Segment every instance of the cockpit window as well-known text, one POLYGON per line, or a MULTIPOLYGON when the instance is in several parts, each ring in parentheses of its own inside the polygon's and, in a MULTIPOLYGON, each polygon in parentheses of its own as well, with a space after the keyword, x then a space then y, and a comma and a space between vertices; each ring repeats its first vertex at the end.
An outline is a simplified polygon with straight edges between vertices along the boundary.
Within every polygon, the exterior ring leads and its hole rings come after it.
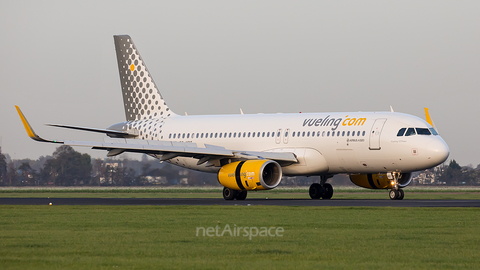
POLYGON ((408 128, 407 132, 406 132, 405 136, 411 136, 416 134, 416 133, 414 128, 408 128))
POLYGON ((398 131, 397 135, 398 137, 402 136, 406 136, 421 135, 438 135, 438 134, 434 128, 402 128, 398 131))
POLYGON ((420 135, 431 135, 431 133, 429 129, 427 128, 416 128, 417 134, 420 135))

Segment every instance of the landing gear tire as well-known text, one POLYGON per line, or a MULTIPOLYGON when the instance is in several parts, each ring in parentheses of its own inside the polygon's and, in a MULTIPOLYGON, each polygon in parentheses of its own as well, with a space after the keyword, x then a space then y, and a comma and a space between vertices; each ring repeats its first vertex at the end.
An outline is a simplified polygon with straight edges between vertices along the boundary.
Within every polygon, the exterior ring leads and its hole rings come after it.
POLYGON ((318 183, 314 183, 310 186, 309 190, 309 194, 312 200, 313 199, 319 199, 323 196, 325 192, 324 193, 324 188, 318 183))
POLYGON ((236 190, 231 189, 224 187, 223 192, 223 196, 225 200, 234 200, 237 196, 238 191, 236 190))
POLYGON ((397 200, 403 200, 404 196, 404 191, 401 189, 398 190, 398 195, 397 200))
POLYGON ((398 196, 399 196, 399 192, 396 190, 392 189, 391 191, 390 189, 389 196, 391 200, 397 200, 398 196))
POLYGON ((237 191, 236 199, 239 200, 245 200, 247 196, 247 191, 245 190, 241 190, 243 191, 237 191))
POLYGON ((326 183, 323 185, 324 191, 324 193, 322 197, 324 199, 331 199, 333 195, 333 186, 332 188, 331 184, 326 183))

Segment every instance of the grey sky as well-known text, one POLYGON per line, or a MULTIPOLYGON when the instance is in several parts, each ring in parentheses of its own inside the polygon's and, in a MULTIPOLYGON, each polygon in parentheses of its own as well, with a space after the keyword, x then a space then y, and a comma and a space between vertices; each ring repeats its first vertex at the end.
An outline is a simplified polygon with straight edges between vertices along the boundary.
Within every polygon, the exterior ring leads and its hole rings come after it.
MULTIPOLYGON (((438 130, 451 149, 451 157, 462 165, 479 164, 478 143, 480 108, 478 104, 480 80, 480 1, 276 1, 3 1, 0 10, 1 47, 0 54, 0 96, 2 150, 13 158, 35 158, 52 153, 56 146, 34 142, 27 137, 13 105, 20 106, 37 133, 51 139, 103 140, 102 135, 45 127, 44 123, 68 124, 103 128, 125 120, 113 40, 113 34, 130 34, 170 108, 178 114, 235 114, 242 108, 245 113, 351 111, 388 111, 391 104, 396 111, 412 114, 424 118, 423 108, 428 107, 438 130)), ((105 157, 105 152, 76 148, 95 157, 105 157)))

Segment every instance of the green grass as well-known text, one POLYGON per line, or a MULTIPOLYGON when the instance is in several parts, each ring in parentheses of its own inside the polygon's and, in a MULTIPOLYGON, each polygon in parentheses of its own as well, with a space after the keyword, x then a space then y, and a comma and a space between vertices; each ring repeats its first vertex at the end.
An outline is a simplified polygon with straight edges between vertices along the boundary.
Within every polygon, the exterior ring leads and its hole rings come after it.
MULTIPOLYGON (((86 198, 223 198, 220 190, 214 193, 0 193, 0 198, 86 198)), ((480 200, 480 193, 474 193, 463 192, 455 193, 411 193, 407 191, 405 193, 405 200, 413 199, 434 200, 480 200)), ((275 193, 267 191, 261 191, 257 192, 249 192, 247 199, 311 199, 306 191, 299 193, 275 193)), ((388 192, 384 190, 383 192, 350 193, 346 192, 342 193, 334 193, 333 199, 388 199, 388 192)))
POLYGON ((173 269, 314 269, 477 269, 480 264, 480 210, 476 208, 377 208, 246 206, 0 206, 0 265, 2 269, 148 269, 156 268, 173 269), (232 227, 280 227, 284 229, 283 237, 235 237, 227 235, 220 237, 205 237, 196 235, 196 227, 223 227, 227 224, 232 227))
MULTIPOLYGON (((154 187, 150 186, 142 187, 89 187, 85 186, 77 187, 34 187, 26 186, 24 187, 0 187, 0 194, 13 193, 217 193, 222 191, 223 187, 180 187, 176 186, 166 187, 154 187)), ((442 193, 461 192, 476 193, 480 194, 480 187, 462 187, 432 186, 411 186, 404 189, 410 192, 429 193, 442 193)), ((334 186, 335 192, 346 193, 384 193, 386 190, 381 190, 367 189, 355 186, 334 186)), ((302 193, 308 191, 309 186, 304 186, 302 187, 278 187, 267 192, 271 193, 302 193)))
MULTIPOLYGON (((222 187, 186 187, 182 188, 176 187, 17 187, 5 187, 0 189, 0 197, 14 197, 61 198, 222 198, 222 187)), ((403 190, 405 190, 405 199, 438 199, 451 200, 480 199, 480 187, 408 187, 403 190)), ((334 187, 334 194, 333 199, 388 199, 388 190, 370 190, 358 187, 340 187, 334 187)), ((308 191, 308 187, 301 187, 287 188, 282 187, 266 191, 249 192, 248 198, 291 199, 309 199, 308 191)))

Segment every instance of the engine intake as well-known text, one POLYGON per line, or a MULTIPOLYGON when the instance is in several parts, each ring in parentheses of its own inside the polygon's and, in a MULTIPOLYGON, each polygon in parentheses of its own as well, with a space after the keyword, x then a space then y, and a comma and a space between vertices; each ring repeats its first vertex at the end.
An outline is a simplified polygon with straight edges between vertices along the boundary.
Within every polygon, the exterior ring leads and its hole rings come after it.
MULTIPOLYGON (((358 186, 371 189, 389 189, 393 188, 392 181, 388 179, 387 174, 383 173, 377 174, 351 174, 350 177, 351 182, 358 186)), ((411 181, 411 173, 403 173, 398 181, 398 186, 402 188, 408 186, 411 181)))
POLYGON ((270 160, 249 160, 245 161, 240 161, 231 163, 224 166, 220 169, 217 176, 219 183, 225 187, 236 190, 265 190, 272 189, 278 186, 281 180, 282 174, 282 170, 280 166, 277 162, 270 160))

